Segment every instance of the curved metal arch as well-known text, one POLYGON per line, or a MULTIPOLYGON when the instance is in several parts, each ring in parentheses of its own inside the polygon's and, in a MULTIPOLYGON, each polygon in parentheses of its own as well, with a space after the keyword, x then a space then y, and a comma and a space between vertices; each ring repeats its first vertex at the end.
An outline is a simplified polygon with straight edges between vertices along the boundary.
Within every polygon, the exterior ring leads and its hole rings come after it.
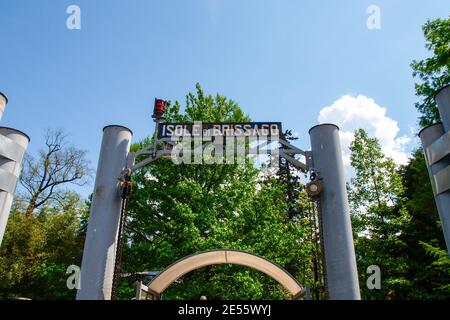
POLYGON ((246 266, 264 273, 272 278, 282 285, 291 295, 293 299, 296 299, 305 293, 304 289, 293 276, 281 267, 266 259, 257 255, 237 250, 210 250, 194 254, 183 258, 177 261, 162 271, 159 275, 154 278, 148 286, 148 291, 152 293, 155 297, 159 298, 168 286, 184 275, 192 271, 209 265, 228 264, 232 264, 246 266))

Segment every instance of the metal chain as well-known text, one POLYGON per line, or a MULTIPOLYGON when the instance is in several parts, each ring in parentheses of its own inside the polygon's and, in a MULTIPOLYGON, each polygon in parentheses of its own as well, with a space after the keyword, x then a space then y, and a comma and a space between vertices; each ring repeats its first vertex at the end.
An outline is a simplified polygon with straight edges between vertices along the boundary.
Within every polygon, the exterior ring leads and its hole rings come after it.
POLYGON ((122 235, 123 233, 125 221, 125 212, 127 200, 126 198, 122 199, 122 203, 120 217, 119 232, 118 230, 117 244, 115 256, 115 260, 114 269, 112 289, 111 299, 116 300, 118 295, 118 287, 121 276, 122 251, 123 247, 122 235))
MULTIPOLYGON (((316 208, 314 202, 315 201, 311 198, 309 210, 310 214, 310 218, 312 221, 312 234, 311 241, 314 246, 314 260, 313 264, 314 276, 314 284, 321 283, 321 277, 322 273, 321 268, 322 268, 321 263, 321 256, 319 246, 318 224, 316 212, 316 208)), ((316 300, 320 298, 320 287, 315 296, 316 300)))
POLYGON ((314 199, 315 205, 316 203, 316 208, 319 221, 319 232, 320 242, 322 254, 322 260, 323 270, 322 270, 324 278, 325 297, 328 301, 329 296, 328 289, 327 268, 327 263, 326 261, 325 250, 323 232, 323 218, 322 209, 320 201, 320 197, 318 197, 314 199))

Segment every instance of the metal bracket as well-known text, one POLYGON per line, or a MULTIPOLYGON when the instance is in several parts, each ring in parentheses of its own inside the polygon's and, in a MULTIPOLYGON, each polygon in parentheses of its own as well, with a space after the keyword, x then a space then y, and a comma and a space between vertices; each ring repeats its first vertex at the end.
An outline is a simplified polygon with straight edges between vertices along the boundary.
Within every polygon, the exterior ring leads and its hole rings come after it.
MULTIPOLYGON (((152 145, 144 148, 134 153, 130 153, 127 168, 130 168, 132 172, 140 169, 161 157, 166 157, 171 155, 171 150, 166 149, 155 151, 157 145, 162 142, 166 146, 174 147, 177 141, 174 141, 169 138, 163 138, 158 140, 152 145), (133 163, 137 157, 142 155, 148 155, 148 158, 136 164, 133 163)), ((312 168, 312 152, 303 150, 294 146, 288 142, 281 139, 277 141, 283 146, 279 148, 279 156, 285 159, 301 171, 306 172, 312 168), (306 163, 302 162, 294 157, 297 155, 301 155, 305 157, 306 163)), ((265 145, 258 145, 258 148, 265 146, 265 145)), ((273 142, 271 141, 266 143, 266 145, 273 142)))
POLYGON ((172 151, 168 149, 158 150, 153 149, 161 142, 163 142, 165 146, 175 146, 176 142, 171 140, 168 138, 158 139, 152 146, 149 146, 140 150, 135 153, 130 153, 127 167, 133 172, 140 169, 154 161, 160 158, 170 156, 172 151), (149 157, 136 164, 134 163, 136 158, 142 155, 147 155, 149 157))
POLYGON ((161 300, 161 296, 159 294, 155 293, 140 281, 139 281, 135 283, 136 285, 136 291, 135 300, 161 300))
POLYGON ((279 147, 279 155, 300 170, 304 172, 308 172, 311 167, 312 154, 308 151, 305 151, 294 146, 287 141, 280 139, 279 142, 283 147, 279 147), (304 163, 294 157, 299 154, 306 157, 306 163, 304 163))
POLYGON ((280 139, 279 142, 282 145, 288 148, 283 148, 284 151, 288 154, 300 154, 304 156, 306 156, 306 152, 305 151, 294 146, 287 141, 282 139, 280 139))

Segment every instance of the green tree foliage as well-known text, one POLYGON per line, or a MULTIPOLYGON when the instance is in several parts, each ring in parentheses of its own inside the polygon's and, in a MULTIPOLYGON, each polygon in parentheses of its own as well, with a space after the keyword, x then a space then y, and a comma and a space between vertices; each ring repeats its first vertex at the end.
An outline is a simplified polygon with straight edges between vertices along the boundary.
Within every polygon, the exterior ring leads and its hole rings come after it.
POLYGON ((439 283, 434 289, 434 291, 437 291, 439 296, 444 299, 449 299, 450 289, 450 283, 448 280, 450 276, 450 259, 447 251, 433 246, 427 243, 421 242, 421 244, 429 255, 437 259, 432 263, 430 267, 436 269, 446 276, 447 281, 439 283))
POLYGON ((400 172, 403 178, 404 186, 405 206, 411 217, 410 221, 402 226, 402 233, 400 237, 407 245, 403 254, 408 257, 408 270, 405 276, 411 281, 411 287, 406 290, 405 295, 408 299, 448 299, 449 295, 448 288, 448 283, 450 283, 450 278, 448 273, 450 269, 445 270, 445 264, 438 263, 438 268, 435 262, 436 258, 442 259, 440 253, 445 252, 447 254, 441 226, 428 174, 427 167, 422 149, 418 149, 413 153, 409 163, 402 168, 400 172))
POLYGON ((87 212, 87 204, 81 201, 79 195, 65 188, 69 185, 83 185, 88 182, 91 170, 86 159, 86 152, 70 145, 66 135, 60 130, 46 130, 44 148, 39 150, 36 157, 27 154, 24 162, 20 180, 22 188, 16 195, 14 205, 8 223, 0 251, 0 297, 7 298, 25 297, 35 299, 70 299, 75 297, 75 292, 68 289, 66 285, 67 278, 66 271, 71 264, 80 266, 84 241, 87 212))
MULTIPOLYGON (((312 246, 308 239, 306 227, 289 219, 288 211, 289 207, 285 198, 286 186, 275 177, 265 175, 251 164, 176 165, 169 159, 160 159, 134 176, 135 186, 128 207, 128 216, 126 225, 123 272, 160 271, 175 261, 188 255, 210 249, 239 249, 261 255, 286 268, 304 284, 311 271, 310 259, 312 246)), ((202 294, 211 299, 247 299, 286 298, 286 294, 272 279, 251 269, 238 266, 221 265, 202 268, 185 276, 166 290, 164 299, 198 299, 202 294)), ((205 95, 198 84, 197 92, 188 94, 184 113, 180 113, 180 103, 168 104, 166 122, 190 122, 194 121, 215 122, 244 122, 249 120, 235 102, 219 95, 205 95)), ((152 142, 150 138, 132 148, 138 149, 152 142)), ((122 292, 121 298, 130 298, 130 292, 122 292)))
POLYGON ((404 194, 402 179, 393 160, 385 157, 377 140, 369 137, 363 129, 355 131, 355 138, 351 145, 351 164, 355 170, 355 176, 349 186, 349 194, 357 260, 363 299, 384 299, 389 291, 393 291, 398 295, 400 288, 411 285, 405 276, 408 264, 407 257, 400 255, 406 245, 399 237, 400 231, 403 224, 409 222, 409 216, 403 206, 404 194), (367 277, 366 270, 369 265, 377 265, 381 268, 382 276, 381 290, 369 290, 365 285, 367 277))
POLYGON ((363 297, 367 299, 384 299, 388 291, 394 291, 396 299, 449 299, 449 280, 448 257, 430 183, 422 149, 414 151, 407 165, 398 168, 391 159, 384 157, 377 140, 369 137, 363 130, 358 130, 355 135, 355 139, 351 146, 351 162, 356 174, 349 187, 349 193, 352 212, 352 221, 354 229, 357 259, 363 297), (366 269, 371 264, 380 266, 382 274, 381 290, 368 290, 364 284, 367 278, 366 269))
POLYGON ((84 204, 80 202, 79 196, 72 193, 66 193, 64 204, 42 206, 36 213, 30 216, 27 212, 27 205, 17 201, 9 219, 8 224, 0 251, 0 298, 8 298, 12 299, 22 297, 33 299, 71 299, 75 298, 75 292, 68 289, 66 285, 67 274, 65 274, 68 266, 74 264, 80 266, 84 241, 84 234, 80 232, 80 213, 86 210, 84 204))
POLYGON ((450 18, 446 19, 437 19, 429 21, 423 26, 423 30, 426 41, 426 48, 431 51, 433 55, 429 58, 418 61, 413 61, 411 65, 413 72, 413 76, 417 78, 420 82, 415 84, 416 94, 422 99, 416 103, 416 107, 421 114, 420 121, 420 125, 425 126, 437 122, 440 118, 434 99, 434 95, 444 86, 450 83, 450 18))
MULTIPOLYGON (((431 188, 427 174, 427 169, 422 150, 416 150, 409 164, 404 168, 403 173, 406 183, 407 206, 412 216, 411 224, 407 224, 403 237, 408 244, 408 255, 411 261, 409 275, 413 280, 413 288, 409 294, 411 298, 426 298, 435 299, 448 298, 448 288, 445 284, 449 284, 448 271, 435 267, 443 260, 441 255, 444 251, 445 245, 431 188), (434 261, 437 257, 439 261, 434 261)), ((413 61, 411 65, 413 69, 413 76, 421 81, 415 85, 417 96, 422 99, 415 105, 421 114, 420 125, 425 126, 440 121, 440 116, 435 102, 434 97, 443 86, 450 84, 450 17, 446 19, 437 19, 429 21, 423 26, 427 49, 433 53, 432 57, 419 61, 413 61)))

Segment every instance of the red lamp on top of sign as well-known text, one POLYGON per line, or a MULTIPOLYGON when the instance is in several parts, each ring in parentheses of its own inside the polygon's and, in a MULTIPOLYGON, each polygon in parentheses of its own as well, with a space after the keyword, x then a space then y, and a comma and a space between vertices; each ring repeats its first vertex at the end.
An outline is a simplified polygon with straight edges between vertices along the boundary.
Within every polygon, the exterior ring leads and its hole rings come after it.
POLYGON ((164 114, 166 109, 166 101, 161 99, 157 99, 155 98, 154 108, 152 117, 157 121, 158 121, 164 118, 164 114))

